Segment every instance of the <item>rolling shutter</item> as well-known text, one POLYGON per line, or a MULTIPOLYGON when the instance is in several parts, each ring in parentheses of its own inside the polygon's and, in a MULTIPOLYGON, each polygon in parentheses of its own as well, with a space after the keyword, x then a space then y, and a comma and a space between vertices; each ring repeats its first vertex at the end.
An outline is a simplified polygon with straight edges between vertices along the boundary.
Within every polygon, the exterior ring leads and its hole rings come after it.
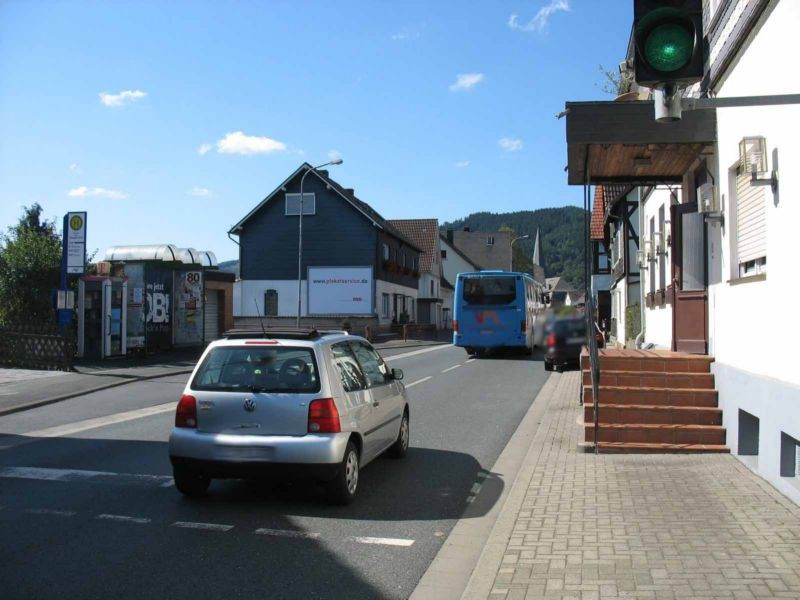
POLYGON ((204 314, 204 337, 205 341, 212 341, 219 338, 219 290, 207 290, 204 314))
POLYGON ((736 228, 737 240, 737 252, 738 262, 742 263, 766 256, 766 205, 764 188, 751 185, 751 177, 749 173, 737 175, 737 199, 736 210, 737 224, 736 228))

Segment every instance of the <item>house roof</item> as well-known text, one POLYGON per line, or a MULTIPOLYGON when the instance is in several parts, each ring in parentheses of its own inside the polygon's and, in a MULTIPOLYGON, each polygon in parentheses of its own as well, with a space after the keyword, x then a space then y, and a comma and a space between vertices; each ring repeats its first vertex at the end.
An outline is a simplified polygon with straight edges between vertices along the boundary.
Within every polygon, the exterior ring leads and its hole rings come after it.
POLYGON ((553 277, 545 279, 545 283, 548 291, 568 292, 573 290, 568 285, 565 280, 561 277, 553 277))
MULTIPOLYGON (((424 250, 401 233, 367 203, 356 197, 352 190, 346 189, 337 182, 319 170, 312 170, 313 174, 325 183, 366 218, 371 221, 374 225, 419 251, 424 250)), ((305 162, 299 167, 243 218, 229 230, 230 234, 238 235, 245 224, 252 217, 277 194, 284 190, 285 186, 303 171, 314 169, 311 165, 305 162)))
POLYGON ((477 271, 482 269, 482 267, 476 263, 469 257, 456 247, 453 243, 449 242, 446 236, 440 233, 440 240, 447 244, 448 248, 452 249, 456 254, 471 265, 473 269, 477 271))
POLYGON ((566 293, 569 297, 571 302, 575 304, 585 303, 585 293, 578 291, 570 291, 566 293))
POLYGON ((387 222, 424 251, 420 258, 420 272, 431 272, 433 265, 437 248, 437 238, 439 234, 438 223, 438 219, 406 219, 402 220, 390 220, 387 222))
POLYGON ((454 290, 454 286, 443 276, 441 278, 441 286, 447 289, 449 289, 454 290))
POLYGON ((604 240, 604 227, 605 205, 602 185, 596 185, 595 190, 592 211, 590 226, 590 240, 604 240))

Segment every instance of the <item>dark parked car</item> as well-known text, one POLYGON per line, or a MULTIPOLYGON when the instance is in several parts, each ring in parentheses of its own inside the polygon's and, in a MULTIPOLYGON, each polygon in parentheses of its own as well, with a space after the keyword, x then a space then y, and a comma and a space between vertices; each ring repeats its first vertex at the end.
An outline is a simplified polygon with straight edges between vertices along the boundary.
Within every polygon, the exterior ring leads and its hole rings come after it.
MULTIPOLYGON (((581 316, 557 319, 547 324, 545 331, 545 342, 546 350, 544 358, 545 368, 548 372, 555 370, 561 371, 565 366, 578 365, 582 348, 587 343, 586 334, 586 319, 582 314, 581 316)), ((598 347, 602 348, 604 344, 604 336, 596 326, 594 332, 598 347)))

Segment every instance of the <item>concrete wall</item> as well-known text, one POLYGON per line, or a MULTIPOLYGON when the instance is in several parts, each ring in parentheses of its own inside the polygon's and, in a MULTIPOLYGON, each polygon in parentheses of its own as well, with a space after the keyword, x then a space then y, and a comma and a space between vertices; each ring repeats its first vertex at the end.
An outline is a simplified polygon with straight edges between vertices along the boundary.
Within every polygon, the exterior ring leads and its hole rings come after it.
MULTIPOLYGON (((730 445, 735 453, 739 448, 738 412, 741 407, 760 419, 760 450, 757 462, 747 459, 757 472, 797 502, 800 496, 793 490, 798 478, 781 478, 778 469, 781 431, 800 440, 800 371, 797 367, 796 351, 800 329, 792 313, 797 299, 798 283, 797 245, 800 211, 800 105, 718 109, 718 158, 715 175, 725 216, 725 225, 709 224, 708 252, 710 281, 709 298, 710 352, 717 358, 714 367, 730 445), (739 279, 735 248, 735 214, 730 185, 730 168, 739 160, 739 142, 745 136, 764 136, 767 140, 770 168, 774 168, 776 156, 781 170, 778 194, 764 187, 767 219, 767 274, 763 277, 739 279)), ((800 24, 800 3, 795 0, 772 2, 743 50, 716 91, 719 97, 797 93, 800 88, 800 71, 790 62, 791 48, 800 24)))
POLYGON ((477 268, 471 264, 457 253, 452 245, 440 239, 441 249, 446 251, 447 257, 442 260, 443 272, 446 279, 454 286, 456 281, 457 275, 464 272, 474 272, 477 268))

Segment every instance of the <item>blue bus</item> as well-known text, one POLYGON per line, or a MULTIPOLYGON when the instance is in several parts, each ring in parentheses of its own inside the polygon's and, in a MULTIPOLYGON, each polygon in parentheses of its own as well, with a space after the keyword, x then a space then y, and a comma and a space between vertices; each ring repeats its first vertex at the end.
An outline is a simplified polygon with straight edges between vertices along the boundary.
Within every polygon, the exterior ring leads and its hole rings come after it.
POLYGON ((503 271, 482 271, 457 274, 454 297, 453 344, 464 348, 470 354, 481 355, 491 348, 515 348, 530 354, 534 347, 542 344, 545 314, 544 287, 527 273, 503 271))

